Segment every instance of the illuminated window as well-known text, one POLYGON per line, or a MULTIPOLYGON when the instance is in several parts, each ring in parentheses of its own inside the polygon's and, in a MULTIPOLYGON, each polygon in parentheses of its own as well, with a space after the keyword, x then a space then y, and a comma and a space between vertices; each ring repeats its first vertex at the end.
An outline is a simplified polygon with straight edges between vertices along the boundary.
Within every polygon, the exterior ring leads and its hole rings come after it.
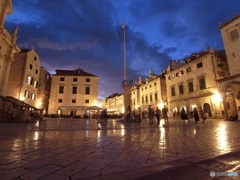
POLYGON ((36 95, 33 93, 31 95, 31 99, 35 100, 36 95))
POLYGON ((37 80, 34 80, 33 86, 36 88, 37 88, 38 82, 37 80))
POLYGON ((25 97, 29 98, 30 97, 30 93, 27 89, 25 92, 25 97))
POLYGON ((31 76, 27 76, 27 84, 31 84, 31 78, 32 80, 31 76))

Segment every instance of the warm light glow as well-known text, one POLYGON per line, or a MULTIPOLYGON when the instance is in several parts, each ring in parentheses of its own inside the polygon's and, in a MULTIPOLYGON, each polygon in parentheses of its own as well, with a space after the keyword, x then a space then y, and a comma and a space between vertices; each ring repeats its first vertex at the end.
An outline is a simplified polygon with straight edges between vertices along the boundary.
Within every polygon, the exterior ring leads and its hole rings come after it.
POLYGON ((121 111, 122 111, 123 114, 125 112, 125 108, 123 106, 121 111))
POLYGON ((222 98, 220 94, 219 93, 215 93, 213 96, 213 100, 216 102, 218 102, 222 101, 222 98))
POLYGON ((217 133, 218 137, 217 138, 218 142, 218 146, 222 151, 222 149, 226 149, 228 146, 227 140, 226 125, 224 124, 220 124, 220 125, 217 129, 217 133))
POLYGON ((19 100, 24 101, 25 99, 25 97, 24 96, 20 96, 19 100))
POLYGON ((164 107, 164 103, 161 101, 158 105, 159 109, 162 109, 164 107))
POLYGON ((38 102, 38 108, 40 109, 42 105, 42 102, 38 102))

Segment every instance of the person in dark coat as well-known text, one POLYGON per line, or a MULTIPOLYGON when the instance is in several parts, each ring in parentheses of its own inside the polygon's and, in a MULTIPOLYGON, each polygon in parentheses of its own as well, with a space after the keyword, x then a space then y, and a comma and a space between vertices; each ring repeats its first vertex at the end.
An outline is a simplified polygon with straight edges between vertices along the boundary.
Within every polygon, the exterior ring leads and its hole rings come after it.
POLYGON ((199 117, 198 112, 196 106, 193 111, 193 115, 196 125, 198 123, 199 119, 199 117))
POLYGON ((184 108, 183 107, 180 113, 181 118, 184 122, 186 119, 189 123, 189 120, 187 116, 187 114, 184 108))

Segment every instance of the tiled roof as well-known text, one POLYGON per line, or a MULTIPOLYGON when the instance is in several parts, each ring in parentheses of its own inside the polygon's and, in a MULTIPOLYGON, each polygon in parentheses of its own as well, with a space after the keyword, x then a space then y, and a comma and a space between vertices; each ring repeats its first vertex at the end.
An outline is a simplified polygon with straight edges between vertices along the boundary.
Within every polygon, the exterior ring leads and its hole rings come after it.
POLYGON ((90 76, 99 77, 95 75, 84 71, 83 69, 79 68, 75 70, 61 70, 57 69, 56 72, 57 73, 52 75, 55 76, 53 75, 57 76, 55 75, 71 76, 90 76))

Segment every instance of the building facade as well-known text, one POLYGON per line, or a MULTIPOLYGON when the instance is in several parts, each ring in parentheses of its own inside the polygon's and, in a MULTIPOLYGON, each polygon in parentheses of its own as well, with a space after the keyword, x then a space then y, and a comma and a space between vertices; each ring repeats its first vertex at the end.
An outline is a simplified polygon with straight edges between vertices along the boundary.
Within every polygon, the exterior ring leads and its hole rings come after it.
POLYGON ((40 62, 38 54, 33 50, 29 49, 22 49, 19 53, 14 54, 14 60, 11 65, 8 82, 7 90, 6 95, 25 102, 27 104, 37 109, 39 108, 39 103, 37 95, 38 93, 38 87, 40 70, 41 70, 40 62))
POLYGON ((222 24, 219 24, 219 28, 221 32, 224 46, 226 53, 230 75, 228 77, 218 80, 223 99, 224 104, 225 118, 226 120, 230 119, 231 116, 236 116, 240 117, 240 72, 239 68, 240 60, 240 15, 236 16, 234 15, 231 20, 226 20, 225 24, 221 25, 222 24))
POLYGON ((50 95, 51 81, 52 78, 50 73, 43 67, 41 67, 40 70, 39 80, 38 84, 37 103, 38 101, 37 108, 43 110, 43 114, 48 114, 48 110, 49 102, 50 95))
POLYGON ((0 0, 0 94, 1 96, 5 96, 6 94, 8 81, 11 64, 14 60, 14 54, 20 51, 19 47, 16 45, 16 41, 17 37, 18 27, 16 27, 12 33, 9 33, 5 27, 4 28, 5 19, 7 15, 13 12, 12 4, 12 0, 0 0))
POLYGON ((151 70, 148 77, 147 77, 145 82, 143 82, 141 76, 139 79, 132 88, 131 94, 132 108, 133 109, 137 109, 139 106, 142 110, 146 110, 151 104, 151 107, 155 108, 157 107, 161 109, 166 102, 167 102, 166 95, 167 95, 166 90, 166 83, 164 73, 162 73, 159 75, 154 74, 151 70))
POLYGON ((178 114, 183 107, 186 110, 191 112, 195 106, 198 110, 202 106, 207 117, 216 118, 222 118, 224 114, 223 108, 222 101, 220 97, 220 91, 216 80, 226 77, 229 75, 225 53, 223 50, 219 51, 215 51, 212 49, 202 52, 193 54, 189 57, 184 59, 185 62, 172 69, 171 66, 172 61, 171 60, 166 76, 167 98, 168 105, 169 111, 169 116, 172 116, 174 114, 178 114))
POLYGON ((99 77, 90 73, 86 72, 83 69, 79 68, 75 70, 56 70, 56 74, 52 74, 52 78, 50 95, 49 104, 49 109, 48 113, 50 114, 71 115, 69 116, 79 115, 83 115, 85 112, 85 108, 96 105, 98 102, 98 83, 99 77))

